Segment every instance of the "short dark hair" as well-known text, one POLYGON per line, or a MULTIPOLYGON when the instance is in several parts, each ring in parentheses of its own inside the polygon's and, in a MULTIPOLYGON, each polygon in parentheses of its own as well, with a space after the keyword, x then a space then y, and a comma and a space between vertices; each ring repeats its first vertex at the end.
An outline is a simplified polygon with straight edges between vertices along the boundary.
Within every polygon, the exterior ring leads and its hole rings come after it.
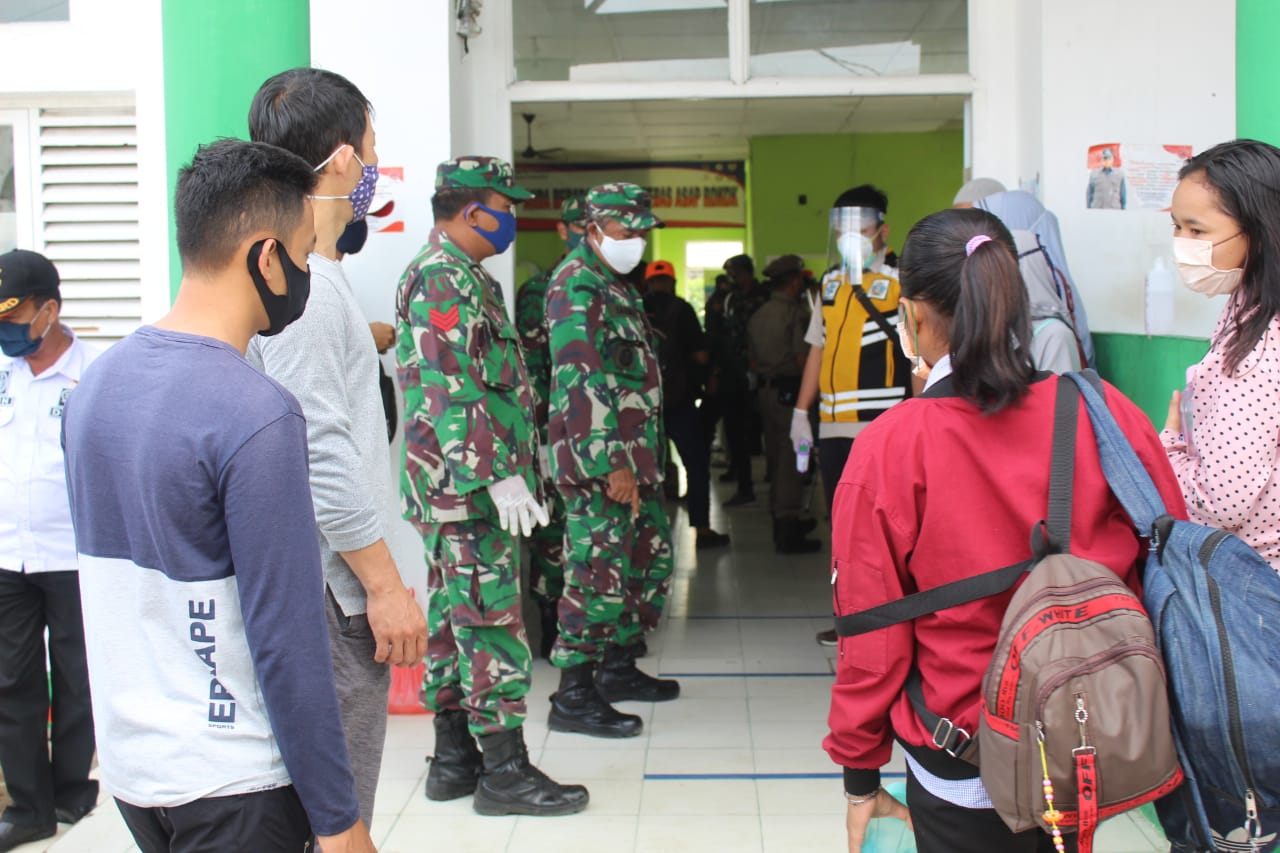
POLYGON ((249 113, 250 138, 256 142, 264 142, 281 147, 303 158, 314 168, 332 154, 340 145, 351 144, 362 157, 361 145, 372 107, 360 90, 346 78, 330 71, 314 68, 295 68, 275 75, 262 84, 252 102, 249 113))
POLYGON ((433 196, 431 200, 433 216, 436 222, 450 221, 470 204, 486 204, 491 195, 498 191, 485 187, 478 188, 450 188, 438 190, 433 196))
POLYGON ((870 184, 864 184, 847 190, 837 197, 832 208, 853 207, 871 208, 879 211, 883 215, 887 215, 888 201, 888 196, 881 190, 870 184))
POLYGON ((728 259, 724 262, 723 269, 727 272, 733 269, 738 268, 743 269, 750 274, 754 274, 754 263, 750 256, 743 254, 739 254, 728 259))
POLYGON ((958 394, 987 413, 995 413, 1024 396, 1034 375, 1030 354, 1031 335, 1029 301, 1019 268, 1014 238, 998 218, 983 209, 946 209, 921 219, 908 233, 899 268, 902 295, 908 299, 927 302, 947 326, 953 381, 958 394), (986 236, 988 240, 970 244, 977 236, 986 236))
POLYGON ((310 165, 300 157, 276 146, 233 139, 222 139, 198 149, 191 162, 179 171, 174 207, 178 249, 184 268, 212 271, 221 269, 229 263, 236 248, 253 232, 268 230, 279 239, 287 238, 298 226, 306 196, 313 192, 317 178, 310 165))

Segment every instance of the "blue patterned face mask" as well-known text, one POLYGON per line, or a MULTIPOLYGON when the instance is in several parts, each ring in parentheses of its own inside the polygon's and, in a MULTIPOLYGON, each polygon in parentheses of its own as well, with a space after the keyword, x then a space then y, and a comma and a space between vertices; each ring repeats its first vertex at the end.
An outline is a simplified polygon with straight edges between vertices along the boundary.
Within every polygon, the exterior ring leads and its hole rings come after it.
MULTIPOLYGON (((328 196, 314 195, 310 197, 317 200, 349 200, 353 210, 353 221, 361 220, 367 215, 374 195, 379 174, 377 165, 366 165, 353 148, 353 155, 362 168, 361 177, 356 186, 348 196, 328 196)), ((314 169, 318 172, 323 169, 337 154, 341 150, 342 145, 314 169)))

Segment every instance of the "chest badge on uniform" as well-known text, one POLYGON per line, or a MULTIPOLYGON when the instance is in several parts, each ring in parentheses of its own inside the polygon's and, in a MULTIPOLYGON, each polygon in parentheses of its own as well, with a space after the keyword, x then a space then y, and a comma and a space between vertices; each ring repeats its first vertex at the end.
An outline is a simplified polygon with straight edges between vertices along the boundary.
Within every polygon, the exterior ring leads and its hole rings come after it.
POLYGON ((7 370, 0 373, 0 394, 4 394, 8 389, 10 372, 7 370))
POLYGON ((458 307, 456 304, 447 311, 443 312, 433 308, 429 310, 429 319, 432 324, 443 331, 448 332, 455 328, 460 321, 458 307))
POLYGON ((887 298, 890 284, 889 280, 881 278, 874 281, 871 286, 868 292, 871 299, 881 300, 887 298))
POLYGON ((828 274, 823 281, 823 301, 829 303, 833 303, 841 281, 839 274, 828 274))

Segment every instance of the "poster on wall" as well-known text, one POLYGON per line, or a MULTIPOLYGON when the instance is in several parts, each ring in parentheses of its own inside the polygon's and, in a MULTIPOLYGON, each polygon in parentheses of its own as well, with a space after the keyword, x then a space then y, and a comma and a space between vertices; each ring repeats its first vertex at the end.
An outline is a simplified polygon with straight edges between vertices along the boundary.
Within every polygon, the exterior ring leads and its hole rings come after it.
POLYGON ((584 193, 593 186, 616 182, 630 182, 644 187, 652 196, 654 211, 669 227, 744 227, 746 222, 745 165, 743 161, 687 162, 673 162, 518 165, 516 172, 516 183, 534 193, 535 197, 523 203, 519 210, 521 227, 536 230, 554 229, 563 202, 572 195, 584 193))
POLYGON ((1090 146, 1087 153, 1088 181, 1086 191, 1086 207, 1090 209, 1111 210, 1169 210, 1179 170, 1185 161, 1192 156, 1192 146, 1176 144, 1101 143, 1090 146))

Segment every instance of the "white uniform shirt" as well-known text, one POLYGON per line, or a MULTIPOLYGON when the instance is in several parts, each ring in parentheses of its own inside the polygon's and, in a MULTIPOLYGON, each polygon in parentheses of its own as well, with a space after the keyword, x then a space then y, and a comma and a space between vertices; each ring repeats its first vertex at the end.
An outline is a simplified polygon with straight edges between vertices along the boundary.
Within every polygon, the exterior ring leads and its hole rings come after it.
POLYGON ((25 358, 10 358, 0 355, 0 570, 29 572, 74 571, 78 567, 67 493, 61 440, 62 406, 84 371, 100 352, 79 340, 64 325, 63 330, 73 340, 62 356, 39 376, 34 376, 25 358))

